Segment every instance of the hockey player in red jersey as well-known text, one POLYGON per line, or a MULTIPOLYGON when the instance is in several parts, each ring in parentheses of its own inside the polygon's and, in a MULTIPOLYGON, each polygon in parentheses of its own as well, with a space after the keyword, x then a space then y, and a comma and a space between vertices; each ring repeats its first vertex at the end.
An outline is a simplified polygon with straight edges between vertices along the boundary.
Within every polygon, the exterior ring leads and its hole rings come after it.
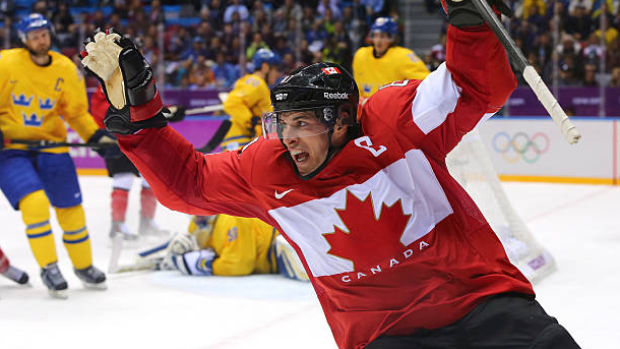
POLYGON ((537 303, 531 284, 509 261, 498 239, 472 200, 447 171, 444 158, 466 133, 498 111, 517 84, 503 48, 469 1, 447 2, 449 18, 447 62, 422 81, 398 81, 374 94, 363 107, 359 125, 355 116, 359 96, 355 82, 341 66, 331 63, 318 63, 293 72, 272 90, 273 113, 263 117, 264 138, 257 139, 239 151, 205 156, 195 151, 192 145, 166 124, 150 68, 134 48, 120 38, 97 34, 82 62, 104 80, 111 100, 121 88, 128 105, 116 99, 105 120, 108 130, 119 134, 119 145, 149 182, 163 205, 198 216, 219 213, 258 218, 277 228, 297 251, 310 278, 339 348, 579 348, 567 331, 537 303), (103 53, 113 42, 122 47, 116 60, 103 53), (113 77, 119 66, 125 84, 121 84, 113 77))

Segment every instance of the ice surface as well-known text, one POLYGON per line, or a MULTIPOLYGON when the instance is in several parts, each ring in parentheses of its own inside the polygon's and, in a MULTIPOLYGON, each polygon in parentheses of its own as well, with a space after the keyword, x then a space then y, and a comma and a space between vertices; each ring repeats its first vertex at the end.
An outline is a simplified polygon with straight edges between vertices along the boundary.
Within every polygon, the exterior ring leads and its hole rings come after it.
MULTIPOLYGON (((0 199, 0 244, 14 265, 27 271, 31 278, 31 287, 23 288, 0 277, 0 348, 119 348, 298 348, 327 349, 336 347, 317 300, 309 284, 287 280, 276 275, 261 275, 246 277, 186 277, 174 272, 143 272, 109 275, 107 291, 85 290, 73 274, 69 260, 61 241, 61 232, 54 218, 53 223, 61 269, 69 283, 69 298, 65 300, 50 299, 39 277, 39 269, 30 251, 19 213, 12 210, 5 199, 0 199)), ((596 349, 620 348, 620 263, 615 256, 620 252, 620 187, 602 186, 518 183, 505 183, 505 189, 516 209, 542 244, 554 255, 559 266, 558 271, 535 286, 540 303, 567 328, 583 348, 596 349)), ((106 270, 110 252, 108 234, 110 215, 109 204, 110 178, 83 176, 80 178, 96 266, 106 270)), ((174 231, 185 230, 189 221, 186 215, 170 211, 159 206, 156 220, 164 228, 174 231)), ((139 186, 135 180, 128 210, 128 225, 134 229, 138 226, 139 186)), ((123 250, 123 262, 129 262, 136 250, 123 250)))

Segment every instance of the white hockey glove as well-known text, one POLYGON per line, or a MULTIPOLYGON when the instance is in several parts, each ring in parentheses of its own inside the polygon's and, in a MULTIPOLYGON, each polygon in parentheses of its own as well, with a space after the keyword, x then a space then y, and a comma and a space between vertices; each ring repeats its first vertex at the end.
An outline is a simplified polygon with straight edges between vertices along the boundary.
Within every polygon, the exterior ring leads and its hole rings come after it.
POLYGON ((168 252, 173 255, 181 255, 185 253, 200 250, 196 240, 195 236, 186 232, 179 232, 174 235, 170 242, 168 246, 168 252))
POLYGON ((172 261, 176 269, 178 269, 182 274, 187 275, 208 276, 213 275, 212 264, 217 256, 214 250, 209 248, 198 251, 189 252, 181 255, 172 256, 172 261))

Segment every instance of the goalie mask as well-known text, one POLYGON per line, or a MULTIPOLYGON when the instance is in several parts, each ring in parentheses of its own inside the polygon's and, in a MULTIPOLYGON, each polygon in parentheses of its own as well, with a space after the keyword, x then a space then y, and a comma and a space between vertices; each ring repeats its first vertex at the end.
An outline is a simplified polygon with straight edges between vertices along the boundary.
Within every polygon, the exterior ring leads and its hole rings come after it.
POLYGON ((272 89, 271 98, 274 111, 262 115, 264 137, 268 139, 275 138, 297 137, 300 133, 296 125, 286 125, 281 122, 281 116, 292 112, 303 111, 312 111, 316 117, 320 120, 319 124, 304 130, 304 134, 315 135, 323 133, 331 133, 336 124, 345 125, 354 125, 356 121, 356 112, 359 99, 359 94, 356 83, 350 74, 341 66, 335 63, 318 63, 295 70, 272 89))

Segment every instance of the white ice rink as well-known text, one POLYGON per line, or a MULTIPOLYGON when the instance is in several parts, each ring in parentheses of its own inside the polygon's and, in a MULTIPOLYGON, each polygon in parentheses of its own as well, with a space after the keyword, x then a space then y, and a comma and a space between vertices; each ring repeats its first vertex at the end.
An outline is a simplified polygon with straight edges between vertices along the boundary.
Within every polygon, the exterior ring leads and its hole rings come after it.
MULTIPOLYGON (((23 288, 0 277, 0 349, 25 348, 103 348, 107 349, 140 348, 336 348, 322 312, 309 284, 286 280, 276 275, 227 278, 215 277, 184 277, 175 272, 144 272, 108 275, 108 291, 85 290, 73 274, 68 256, 61 242, 61 231, 55 222, 54 227, 61 269, 69 283, 69 299, 63 300, 50 298, 39 277, 39 269, 30 251, 19 214, 11 209, 5 199, 0 199, 0 244, 14 265, 24 269, 31 275, 31 286, 23 288)), ((539 240, 556 258, 560 270, 535 286, 540 303, 565 326, 584 349, 620 349, 620 236, 620 187, 577 185, 506 183, 505 188, 514 206, 539 240)), ((109 202, 110 183, 108 178, 84 176, 80 178, 96 266, 106 270, 110 253, 108 235, 110 215, 109 202)), ((185 230, 189 219, 184 215, 158 207, 157 219, 161 226, 173 231, 185 230)), ((130 199, 128 222, 134 230, 137 225, 139 188, 136 180, 130 199)), ((123 251, 123 260, 127 262, 136 250, 123 251)))

